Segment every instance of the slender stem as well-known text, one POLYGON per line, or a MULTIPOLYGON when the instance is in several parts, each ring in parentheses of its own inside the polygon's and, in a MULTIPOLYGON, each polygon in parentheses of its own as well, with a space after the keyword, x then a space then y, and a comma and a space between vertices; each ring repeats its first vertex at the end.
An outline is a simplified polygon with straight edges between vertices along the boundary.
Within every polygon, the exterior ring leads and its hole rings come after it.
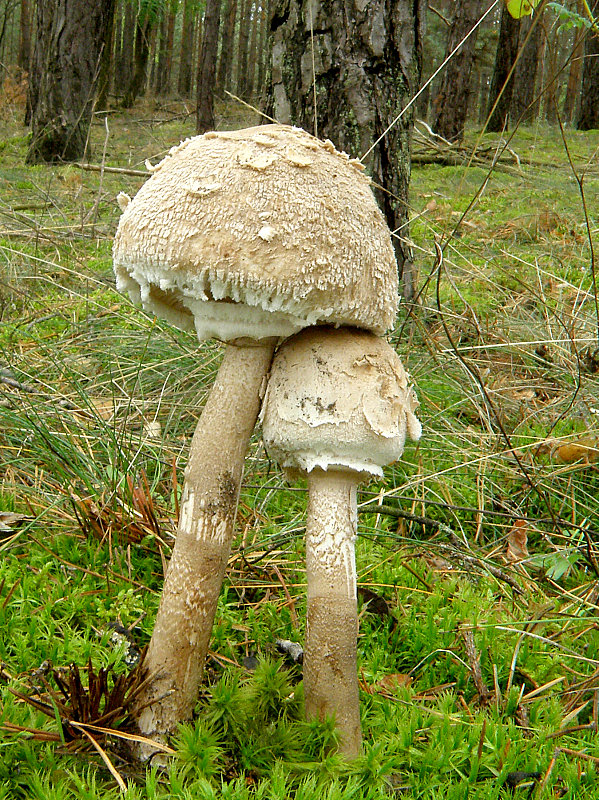
POLYGON ((357 666, 357 605, 355 551, 357 520, 356 488, 359 481, 359 475, 334 470, 324 471, 316 467, 308 476, 309 493, 306 530, 307 598, 307 626, 303 668, 306 715, 308 719, 321 719, 334 715, 340 736, 340 752, 348 758, 355 758, 361 751, 361 736, 357 666))
POLYGON ((191 717, 198 693, 220 590, 230 551, 245 455, 259 410, 261 385, 268 371, 275 345, 270 341, 250 346, 228 345, 215 383, 199 420, 191 445, 189 463, 186 470, 176 542, 169 564, 154 629, 144 665, 155 678, 138 700, 140 732, 147 735, 168 733, 180 722, 191 717))

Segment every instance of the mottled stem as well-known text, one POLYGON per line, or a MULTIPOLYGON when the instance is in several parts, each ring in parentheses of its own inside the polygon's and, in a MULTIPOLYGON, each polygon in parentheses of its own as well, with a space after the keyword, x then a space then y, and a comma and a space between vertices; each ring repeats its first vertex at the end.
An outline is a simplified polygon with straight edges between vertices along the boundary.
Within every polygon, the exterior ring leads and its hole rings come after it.
POLYGON ((355 549, 357 521, 356 490, 359 479, 358 474, 316 468, 308 474, 309 493, 306 532, 307 596, 307 626, 303 668, 306 715, 308 719, 322 719, 333 715, 340 735, 340 752, 348 759, 355 758, 361 751, 361 736, 357 666, 357 607, 355 549))
POLYGON ((237 343, 228 345, 214 385, 200 418, 191 444, 189 464, 186 469, 177 537, 168 568, 154 629, 144 665, 154 679, 138 702, 138 724, 140 732, 146 735, 158 735, 170 732, 182 721, 190 718, 197 699, 218 599, 231 545, 245 454, 259 411, 261 387, 271 363, 275 343, 270 340, 265 344, 260 343, 245 347, 237 343))

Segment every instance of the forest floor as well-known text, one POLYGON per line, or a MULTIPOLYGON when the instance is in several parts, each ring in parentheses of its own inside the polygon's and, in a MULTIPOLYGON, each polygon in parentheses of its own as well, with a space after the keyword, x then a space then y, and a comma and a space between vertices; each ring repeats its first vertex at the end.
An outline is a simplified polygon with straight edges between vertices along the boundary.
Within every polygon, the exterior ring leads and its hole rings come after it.
MULTIPOLYGON (((23 106, 6 94, 0 110, 0 799, 192 798, 413 798, 598 797, 599 635, 599 309, 594 277, 598 247, 599 135, 540 125, 515 131, 502 162, 493 168, 499 137, 469 132, 464 146, 482 155, 475 165, 417 164, 412 175, 412 233, 422 291, 414 314, 402 310, 392 340, 418 386, 423 437, 382 479, 361 491, 357 553, 360 594, 359 664, 365 755, 347 766, 331 751, 332 727, 302 722, 301 669, 277 649, 276 640, 303 641, 305 574, 303 568, 304 486, 288 486, 265 454, 257 431, 248 457, 237 524, 238 536, 221 599, 196 723, 182 727, 168 770, 135 769, 122 757, 117 738, 85 725, 117 727, 129 668, 150 635, 176 521, 178 498, 190 437, 222 351, 216 343, 203 344, 134 307, 114 289, 110 244, 118 221, 117 193, 134 194, 145 180, 145 159, 155 162, 193 130, 193 116, 180 103, 149 104, 93 121, 90 163, 124 171, 93 171, 75 166, 26 166, 27 131, 21 125, 23 106), (130 631, 116 642, 115 623, 130 631)), ((254 123, 243 108, 220 108, 221 128, 254 123)))

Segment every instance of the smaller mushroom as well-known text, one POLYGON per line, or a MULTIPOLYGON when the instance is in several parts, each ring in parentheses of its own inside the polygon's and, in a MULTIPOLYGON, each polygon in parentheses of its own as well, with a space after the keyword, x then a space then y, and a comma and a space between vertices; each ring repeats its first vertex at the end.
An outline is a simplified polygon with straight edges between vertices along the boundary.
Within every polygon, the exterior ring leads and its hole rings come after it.
POLYGON ((275 356, 261 413, 264 442, 270 456, 293 478, 297 473, 308 476, 308 502, 306 527, 307 619, 303 667, 306 716, 310 719, 334 716, 340 736, 340 752, 348 758, 356 757, 362 748, 357 673, 357 603, 355 549, 357 529, 357 485, 383 475, 382 467, 400 458, 407 435, 417 441, 422 431, 414 412, 418 404, 408 376, 392 346, 369 332, 346 328, 309 328, 285 341, 275 356))

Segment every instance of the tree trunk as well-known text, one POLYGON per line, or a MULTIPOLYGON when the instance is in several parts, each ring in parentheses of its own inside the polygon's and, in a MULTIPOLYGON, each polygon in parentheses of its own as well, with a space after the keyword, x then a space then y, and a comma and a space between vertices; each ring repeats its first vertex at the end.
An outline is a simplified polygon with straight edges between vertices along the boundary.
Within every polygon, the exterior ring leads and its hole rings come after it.
POLYGON ((180 59, 178 82, 178 93, 184 97, 189 97, 192 92, 192 73, 193 53, 194 31, 194 21, 193 0, 185 0, 183 11, 183 17, 181 38, 180 59))
POLYGON ((135 35, 131 34, 136 30, 136 24, 134 7, 130 0, 124 0, 121 18, 121 35, 117 39, 116 73, 115 84, 122 91, 124 87, 128 87, 131 82, 133 72, 134 48, 135 35))
POLYGON ((222 18, 224 22, 221 37, 221 48, 218 68, 217 87, 220 94, 227 90, 231 90, 231 79, 232 57, 237 7, 237 0, 228 0, 226 8, 222 18))
POLYGON ((260 11, 257 1, 253 6, 251 29, 251 33, 248 46, 247 78, 246 89, 247 98, 252 98, 255 90, 255 84, 256 70, 259 59, 258 46, 258 34, 260 23, 260 11))
POLYGON ((512 17, 506 6, 502 4, 500 27, 494 66, 489 95, 487 131, 502 132, 507 126, 513 88, 513 73, 509 75, 517 57, 518 51, 520 20, 512 17))
MULTIPOLYGON (((582 82, 580 105, 576 123, 577 130, 590 130, 599 129, 599 35, 591 29, 587 33, 585 41, 582 82)), ((599 3, 595 3, 593 13, 597 16, 599 3)))
POLYGON ((168 47, 168 31, 169 15, 166 6, 163 10, 157 35, 157 56, 155 80, 153 84, 155 94, 159 96, 167 93, 167 69, 168 47))
POLYGON ((19 46, 17 62, 19 68, 25 72, 29 72, 30 64, 31 40, 31 12, 29 0, 21 0, 20 11, 19 46))
POLYGON ((258 61, 258 71, 256 79, 257 90, 259 94, 261 103, 265 103, 267 92, 266 84, 268 79, 266 78, 268 66, 268 41, 269 29, 270 9, 272 4, 272 0, 263 0, 261 6, 260 29, 259 51, 257 55, 258 61))
POLYGON ((85 152, 102 54, 114 9, 114 0, 104 0, 91 4, 86 0, 39 0, 37 4, 37 20, 35 50, 29 82, 32 138, 27 155, 27 163, 71 161, 80 159, 85 152))
POLYGON ((97 83, 97 94, 96 109, 99 111, 107 111, 109 103, 109 94, 112 76, 114 61, 115 14, 113 7, 113 13, 111 14, 104 47, 101 57, 100 66, 97 83))
POLYGON ((147 16, 137 18, 135 29, 135 40, 132 75, 130 82, 126 89, 123 101, 123 108, 131 108, 137 97, 142 93, 145 86, 150 49, 152 28, 150 18, 147 16))
POLYGON ((558 59, 558 46, 559 38, 557 29, 552 29, 545 34, 547 41, 545 52, 545 65, 543 85, 544 92, 543 99, 543 115, 548 122, 553 123, 557 122, 557 98, 559 94, 558 59))
POLYGON ((522 50, 514 75, 514 82, 511 105, 511 116, 514 122, 523 121, 529 122, 533 119, 535 110, 539 106, 535 101, 535 88, 543 33, 542 28, 542 21, 539 13, 532 17, 525 17, 521 23, 520 31, 520 46, 522 50))
POLYGON ((241 11, 239 21, 239 28, 237 52, 237 78, 236 93, 240 97, 246 100, 247 88, 248 53, 251 18, 251 13, 252 0, 241 0, 241 11))
MULTIPOLYGON (((433 102, 433 127, 436 133, 451 141, 460 141, 463 137, 469 101, 472 69, 475 57, 475 50, 477 31, 474 31, 464 43, 446 66, 441 79, 441 84, 433 102)), ((472 29, 482 14, 480 0, 456 0, 454 14, 448 36, 445 56, 447 57, 472 29)))
POLYGON ((371 3, 352 0, 277 0, 271 25, 273 36, 272 61, 272 96, 274 115, 279 121, 296 124, 322 137, 329 137, 338 148, 355 157, 363 156, 374 182, 378 201, 395 236, 394 245, 405 299, 412 299, 414 294, 412 254, 408 238, 408 190, 410 174, 410 136, 413 120, 412 108, 402 113, 420 84, 421 52, 426 3, 421 0, 382 0, 371 3), (314 106, 311 27, 313 31, 316 114, 314 106))
MULTIPOLYGON (((584 32, 577 28, 574 28, 573 35, 571 58, 566 91, 563 109, 563 118, 566 123, 571 123, 574 117, 576 109, 576 105, 579 94, 582 70, 582 63, 584 56, 584 32)), ((579 0, 577 4, 578 13, 582 14, 584 11, 582 0, 579 0)))
POLYGON ((218 37, 220 18, 220 8, 221 0, 207 0, 204 21, 198 80, 196 131, 198 135, 214 128, 214 113, 213 109, 214 101, 215 77, 218 46, 218 37))

